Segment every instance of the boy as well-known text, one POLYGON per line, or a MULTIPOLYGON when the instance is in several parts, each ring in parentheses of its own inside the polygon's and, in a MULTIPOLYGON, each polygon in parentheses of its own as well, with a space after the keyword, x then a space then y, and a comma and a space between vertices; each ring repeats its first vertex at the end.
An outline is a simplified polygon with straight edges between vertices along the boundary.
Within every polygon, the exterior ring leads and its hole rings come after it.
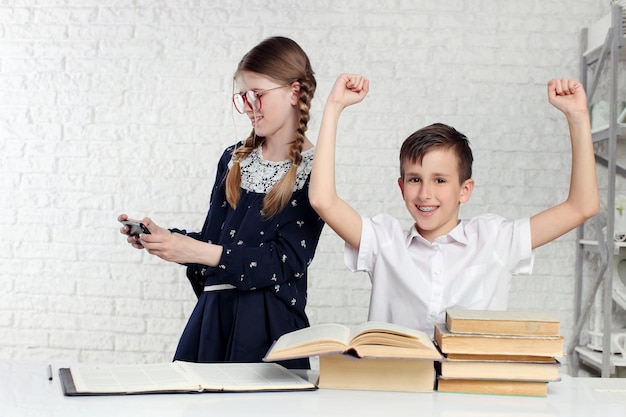
POLYGON ((336 194, 334 167, 336 133, 339 117, 345 107, 360 102, 369 91, 369 81, 360 75, 342 74, 337 80, 326 102, 316 148, 309 194, 311 204, 321 217, 346 243, 344 255, 347 266, 353 271, 368 271, 372 284, 369 320, 392 322, 424 331, 432 336, 435 323, 444 321, 446 308, 506 310, 511 275, 532 273, 533 250, 568 232, 599 212, 599 201, 594 154, 585 92, 581 84, 569 79, 551 80, 548 84, 548 101, 566 115, 571 137, 572 165, 569 195, 564 202, 530 217, 513 221, 489 214, 458 222, 459 205, 470 200, 474 185, 471 175, 472 154, 466 137, 449 126, 437 124, 420 129, 405 140, 400 152, 401 176, 398 181, 406 207, 416 223, 407 231, 403 231, 399 221, 384 213, 369 219, 361 216, 336 194))

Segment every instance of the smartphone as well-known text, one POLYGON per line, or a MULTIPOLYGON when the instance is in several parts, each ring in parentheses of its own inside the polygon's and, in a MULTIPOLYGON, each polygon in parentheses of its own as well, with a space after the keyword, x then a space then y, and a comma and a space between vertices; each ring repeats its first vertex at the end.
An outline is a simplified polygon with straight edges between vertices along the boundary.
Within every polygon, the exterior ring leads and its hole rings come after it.
POLYGON ((122 221, 121 223, 129 227, 129 234, 132 236, 142 234, 150 234, 150 232, 146 226, 142 223, 135 221, 125 220, 127 221, 122 221))

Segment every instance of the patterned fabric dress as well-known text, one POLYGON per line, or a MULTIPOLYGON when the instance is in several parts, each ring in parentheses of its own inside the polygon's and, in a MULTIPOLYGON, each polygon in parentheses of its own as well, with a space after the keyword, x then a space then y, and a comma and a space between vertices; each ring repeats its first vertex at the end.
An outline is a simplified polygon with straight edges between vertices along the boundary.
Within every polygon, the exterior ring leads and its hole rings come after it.
MULTIPOLYGON (((233 146, 226 149, 220 159, 208 214, 201 233, 190 233, 176 229, 171 230, 207 242, 223 245, 223 254, 217 267, 193 264, 188 265, 187 275, 199 299, 181 337, 174 359, 195 362, 260 362, 275 339, 283 334, 309 325, 305 310, 307 298, 307 267, 311 263, 324 223, 310 205, 308 199, 309 176, 312 166, 314 149, 302 153, 303 160, 297 169, 297 179, 290 202, 281 213, 268 221, 261 216, 262 201, 265 195, 291 166, 291 161, 273 162, 264 160, 259 146, 240 164, 242 174, 241 197, 235 210, 226 202, 224 180, 232 164, 233 146)), ((289 368, 309 368, 308 358, 281 363, 289 368)))

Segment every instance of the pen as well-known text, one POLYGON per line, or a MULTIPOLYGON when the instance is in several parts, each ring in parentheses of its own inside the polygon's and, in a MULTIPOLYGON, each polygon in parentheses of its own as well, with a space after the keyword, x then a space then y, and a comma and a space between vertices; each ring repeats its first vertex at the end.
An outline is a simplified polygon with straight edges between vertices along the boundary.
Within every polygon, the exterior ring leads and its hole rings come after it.
POLYGON ((52 367, 50 363, 48 366, 48 380, 51 381, 53 380, 52 367))

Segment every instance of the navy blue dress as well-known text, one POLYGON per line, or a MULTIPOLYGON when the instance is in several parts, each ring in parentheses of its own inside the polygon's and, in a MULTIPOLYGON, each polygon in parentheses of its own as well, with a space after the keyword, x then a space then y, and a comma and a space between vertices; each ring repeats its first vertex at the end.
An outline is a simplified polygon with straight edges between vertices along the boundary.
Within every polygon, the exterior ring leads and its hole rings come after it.
MULTIPOLYGON (((224 249, 218 267, 194 264, 187 265, 187 275, 198 298, 197 303, 181 336, 174 360, 198 362, 260 362, 274 341, 283 334, 310 325, 305 312, 307 297, 307 268, 312 261, 324 223, 310 205, 308 199, 309 178, 312 166, 314 149, 303 152, 303 159, 297 170, 297 180, 291 200, 282 212, 268 220, 263 218, 261 212, 263 198, 267 192, 284 174, 291 165, 290 161, 274 162, 263 160, 259 146, 240 165, 242 173, 241 198, 235 210, 226 202, 224 180, 232 164, 233 145, 225 150, 219 162, 208 214, 201 233, 188 233, 183 230, 171 229, 196 239, 221 245, 224 249), (227 283, 236 288, 205 292, 205 287, 227 283)), ((308 358, 281 362, 291 368, 309 368, 308 358)))

